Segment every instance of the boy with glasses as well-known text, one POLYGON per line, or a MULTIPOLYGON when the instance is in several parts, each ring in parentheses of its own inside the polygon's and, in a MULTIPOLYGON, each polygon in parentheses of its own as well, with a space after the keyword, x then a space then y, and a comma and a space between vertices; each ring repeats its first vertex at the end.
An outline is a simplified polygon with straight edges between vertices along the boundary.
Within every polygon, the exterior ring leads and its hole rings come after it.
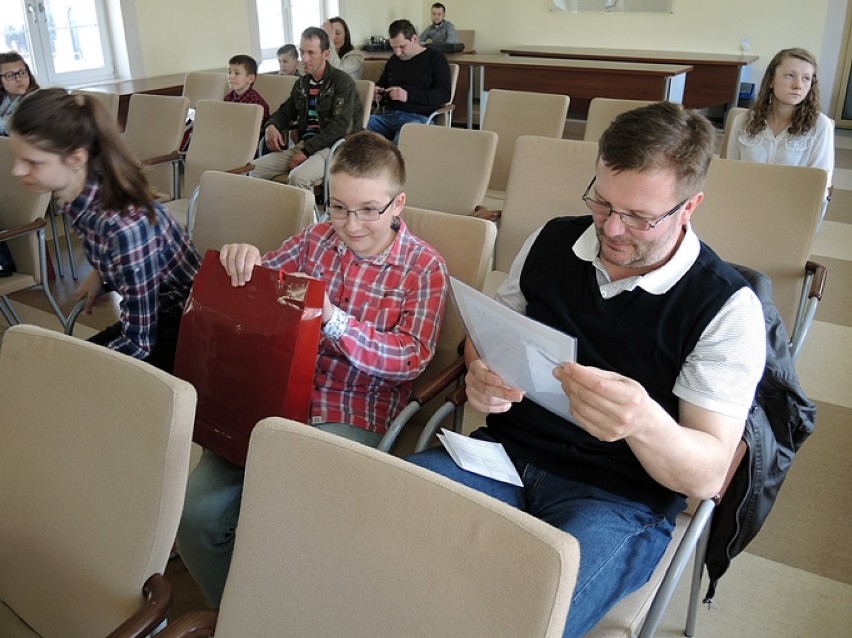
MULTIPOLYGON (((352 136, 337 152, 330 173, 330 201, 326 208, 331 221, 316 224, 285 241, 280 248, 262 256, 256 247, 245 244, 224 245, 219 257, 234 286, 245 285, 257 264, 289 272, 299 272, 326 281, 322 334, 316 370, 311 425, 371 446, 377 446, 387 426, 407 402, 414 381, 434 355, 444 308, 448 277, 445 264, 435 250, 409 233, 400 215, 405 202, 403 161, 397 147, 374 133, 364 132, 352 136)), ((244 470, 205 450, 199 465, 190 478, 178 542, 183 560, 214 606, 218 607, 230 561, 244 470)))
POLYGON ((569 421, 524 398, 522 390, 510 387, 482 361, 469 340, 466 345, 466 393, 471 406, 488 414, 486 425, 471 436, 502 443, 525 483, 521 488, 460 470, 442 449, 435 448, 410 457, 412 461, 503 500, 573 535, 581 545, 581 560, 564 636, 584 636, 619 600, 646 583, 667 547, 677 514, 685 508, 687 496, 707 498, 719 493, 765 365, 765 333, 762 306, 746 282, 697 238, 688 222, 703 198, 702 190, 712 154, 714 129, 703 116, 670 103, 658 103, 619 115, 600 140, 594 179, 583 195, 592 216, 554 218, 525 242, 496 298, 510 308, 577 338, 577 363, 564 363, 546 371, 560 381, 573 418, 569 421))

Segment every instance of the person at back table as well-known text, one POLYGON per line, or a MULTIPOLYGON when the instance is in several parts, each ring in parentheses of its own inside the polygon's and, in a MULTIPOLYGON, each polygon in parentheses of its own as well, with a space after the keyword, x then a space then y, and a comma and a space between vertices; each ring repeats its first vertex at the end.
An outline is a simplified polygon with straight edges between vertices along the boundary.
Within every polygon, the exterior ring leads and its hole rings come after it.
POLYGON ((410 21, 402 19, 392 22, 389 27, 390 44, 394 54, 387 62, 376 86, 376 96, 384 106, 384 113, 370 116, 368 128, 398 143, 400 130, 404 124, 411 122, 426 123, 431 113, 451 100, 451 79, 449 65, 445 57, 441 52, 422 46, 415 29, 410 21))
POLYGON ((737 116, 733 123, 726 151, 726 158, 773 164, 816 167, 826 171, 828 178, 827 200, 830 193, 834 164, 834 126, 832 120, 820 111, 816 58, 804 49, 792 48, 779 51, 767 65, 755 103, 748 111, 737 116))
POLYGON ((420 41, 425 44, 431 43, 442 44, 440 43, 454 44, 458 42, 458 37, 454 25, 445 19, 446 9, 442 3, 434 3, 431 7, 431 24, 420 35, 420 41))
MULTIPOLYGON (((234 286, 245 285, 257 265, 290 272, 298 271, 326 282, 326 291, 310 425, 374 447, 379 443, 389 422, 396 417, 409 398, 412 384, 433 357, 444 312, 448 273, 439 253, 409 232, 399 215, 405 203, 405 165, 398 149, 380 136, 364 131, 352 136, 335 155, 330 174, 330 201, 325 209, 331 221, 319 223, 284 241, 281 247, 262 256, 256 247, 245 244, 224 245, 219 257, 234 286)), ((207 450, 190 478, 177 543, 185 565, 214 605, 218 608, 232 554, 244 471, 207 450)))
POLYGON ((250 175, 263 179, 272 179, 283 175, 287 176, 287 183, 310 191, 314 183, 324 176, 325 162, 334 143, 349 133, 360 131, 363 126, 363 111, 354 81, 349 75, 329 65, 330 43, 327 33, 322 28, 310 27, 301 34, 300 50, 305 72, 295 84, 289 97, 270 118, 264 130, 263 144, 267 153, 254 161, 255 168, 250 175), (287 148, 288 129, 295 120, 297 143, 291 148, 287 148))
POLYGON ((250 104, 258 104, 262 106, 263 112, 262 127, 270 117, 270 106, 265 100, 253 87, 257 74, 257 61, 249 55, 234 55, 229 61, 227 80, 229 90, 223 101, 250 104))
POLYGON ((525 242, 496 298, 509 308, 577 338, 577 362, 546 366, 537 375, 552 374, 560 382, 572 421, 539 406, 488 368, 469 340, 466 344, 466 392, 471 406, 487 413, 486 425, 471 436, 502 443, 522 478, 523 488, 460 470, 444 450, 436 447, 408 458, 414 462, 505 501, 573 535, 580 543, 580 566, 563 636, 583 636, 622 598, 646 583, 665 551, 678 513, 686 507, 686 497, 710 498, 720 490, 743 430, 766 359, 764 320, 760 303, 744 279, 697 238, 689 222, 704 197, 702 190, 712 154, 715 131, 705 117, 665 101, 619 115, 601 138, 594 176, 582 197, 592 215, 554 218, 525 242))

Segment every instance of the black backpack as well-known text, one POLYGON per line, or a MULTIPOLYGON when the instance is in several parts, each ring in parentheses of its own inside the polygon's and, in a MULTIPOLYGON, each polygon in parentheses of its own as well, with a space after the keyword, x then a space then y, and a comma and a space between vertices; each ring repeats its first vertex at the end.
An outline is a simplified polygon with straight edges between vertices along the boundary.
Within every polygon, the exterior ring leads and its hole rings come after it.
POLYGON ((0 277, 9 277, 16 271, 16 267, 10 251, 6 243, 4 242, 0 242, 0 277))
POLYGON ((808 398, 800 385, 788 344, 788 337, 778 311, 772 301, 771 280, 765 275, 745 267, 731 264, 747 281, 762 303, 766 328, 766 366, 747 419, 743 438, 748 448, 747 455, 740 464, 724 496, 713 514, 705 562, 710 580, 704 603, 711 603, 719 579, 727 570, 733 557, 740 553, 755 536, 768 516, 797 451, 815 428, 816 407, 808 398))

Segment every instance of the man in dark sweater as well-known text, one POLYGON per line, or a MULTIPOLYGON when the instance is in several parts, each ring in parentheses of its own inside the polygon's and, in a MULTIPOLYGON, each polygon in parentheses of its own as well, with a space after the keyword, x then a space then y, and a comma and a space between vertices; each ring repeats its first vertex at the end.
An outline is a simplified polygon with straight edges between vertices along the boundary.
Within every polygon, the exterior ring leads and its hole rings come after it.
POLYGON ((564 363, 548 370, 560 381, 572 418, 568 421, 524 397, 522 389, 509 387, 487 367, 469 340, 466 346, 468 400, 474 408, 488 413, 487 424, 472 436, 502 443, 517 468, 524 488, 461 471, 439 447, 414 456, 411 460, 518 507, 573 535, 581 545, 580 566, 564 636, 583 636, 617 601, 646 583, 667 546, 677 514, 685 507, 685 497, 709 498, 719 491, 741 434, 765 361, 765 335, 761 305, 745 281, 697 238, 688 222, 703 198, 702 190, 712 153, 714 129, 703 116, 670 103, 658 103, 620 115, 600 139, 594 178, 582 196, 591 216, 554 218, 526 241, 496 297, 516 311, 577 338, 577 363, 564 363))
POLYGON ((370 116, 368 128, 397 143, 400 130, 404 124, 411 122, 425 123, 432 112, 451 100, 451 81, 449 65, 444 55, 436 50, 422 46, 415 29, 410 21, 402 19, 392 22, 389 27, 390 41, 394 54, 387 62, 376 87, 376 96, 384 106, 384 113, 370 116))

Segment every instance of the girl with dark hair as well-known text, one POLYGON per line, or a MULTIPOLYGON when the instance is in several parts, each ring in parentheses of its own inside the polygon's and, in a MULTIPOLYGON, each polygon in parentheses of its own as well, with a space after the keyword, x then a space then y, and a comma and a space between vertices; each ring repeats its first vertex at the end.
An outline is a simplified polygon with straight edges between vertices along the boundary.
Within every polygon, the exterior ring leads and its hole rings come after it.
POLYGON ((830 118, 820 112, 816 58, 804 49, 792 48, 779 51, 770 62, 763 77, 758 95, 753 106, 734 120, 726 151, 728 158, 766 163, 816 167, 827 171, 830 188, 834 163, 834 126, 830 118))
POLYGON ((200 264, 200 259, 185 230, 154 197, 139 167, 123 143, 114 121, 96 98, 83 95, 69 95, 62 89, 43 89, 26 97, 10 119, 9 128, 15 160, 13 172, 27 188, 37 192, 53 192, 83 245, 85 255, 94 269, 76 291, 76 299, 86 299, 85 310, 89 314, 96 297, 105 290, 114 290, 120 294, 120 320, 89 340, 142 360, 167 371, 172 370, 180 320, 185 302, 200 264))
POLYGON ((363 52, 352 45, 350 31, 346 22, 340 17, 334 17, 323 24, 323 28, 328 34, 331 45, 331 53, 329 59, 331 65, 344 71, 355 80, 362 79, 364 59, 363 52))
POLYGON ((39 86, 28 65, 22 56, 14 51, 0 53, 0 135, 7 136, 7 122, 25 95, 39 88, 39 86))

